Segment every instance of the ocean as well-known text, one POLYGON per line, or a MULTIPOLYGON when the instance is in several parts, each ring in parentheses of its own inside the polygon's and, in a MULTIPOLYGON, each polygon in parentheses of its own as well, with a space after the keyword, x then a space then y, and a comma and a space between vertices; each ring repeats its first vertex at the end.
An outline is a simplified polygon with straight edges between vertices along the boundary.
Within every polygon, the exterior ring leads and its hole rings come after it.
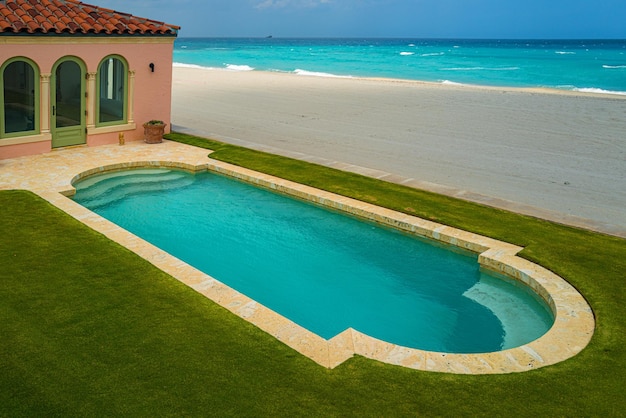
POLYGON ((306 76, 345 77, 376 77, 413 80, 441 83, 513 87, 537 87, 590 92, 600 92, 626 95, 626 40, 511 40, 359 39, 217 38, 177 38, 174 48, 174 66, 195 66, 233 71, 268 71, 300 74, 306 76))

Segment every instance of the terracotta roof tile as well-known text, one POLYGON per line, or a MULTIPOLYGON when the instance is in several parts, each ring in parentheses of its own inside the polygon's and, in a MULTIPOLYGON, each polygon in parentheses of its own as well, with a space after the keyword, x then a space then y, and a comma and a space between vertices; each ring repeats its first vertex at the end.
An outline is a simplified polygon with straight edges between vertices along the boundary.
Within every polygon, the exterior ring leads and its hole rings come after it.
POLYGON ((180 27, 132 15, 84 3, 77 0, 0 0, 0 35, 10 33, 78 34, 149 35, 161 35, 176 36, 180 27))
POLYGON ((41 23, 41 27, 43 28, 43 32, 48 32, 46 31, 54 30, 54 26, 50 23, 46 21, 46 22, 41 23))
POLYGON ((27 22, 26 23, 29 33, 34 33, 42 30, 39 24, 36 22, 32 20, 31 20, 27 22))

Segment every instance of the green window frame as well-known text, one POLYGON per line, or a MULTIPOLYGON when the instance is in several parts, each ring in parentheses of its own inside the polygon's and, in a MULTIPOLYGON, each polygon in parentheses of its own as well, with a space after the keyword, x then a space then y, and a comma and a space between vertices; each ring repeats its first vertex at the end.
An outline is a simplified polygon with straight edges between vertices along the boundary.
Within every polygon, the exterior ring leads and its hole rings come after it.
POLYGON ((96 126, 105 126, 118 125, 127 123, 128 107, 128 65, 125 59, 118 55, 111 55, 104 58, 99 65, 96 80, 96 126))
POLYGON ((3 63, 0 67, 0 138, 10 138, 35 135, 39 134, 40 126, 40 72, 38 66, 30 59, 23 57, 13 57, 3 63))

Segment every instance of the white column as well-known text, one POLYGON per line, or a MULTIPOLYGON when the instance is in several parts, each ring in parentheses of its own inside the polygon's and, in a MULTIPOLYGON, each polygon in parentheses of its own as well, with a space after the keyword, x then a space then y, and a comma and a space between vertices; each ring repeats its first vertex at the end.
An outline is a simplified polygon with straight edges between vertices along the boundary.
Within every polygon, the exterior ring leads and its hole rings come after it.
POLYGON ((96 123, 96 107, 97 91, 96 80, 97 72, 88 72, 87 75, 86 96, 87 122, 87 128, 94 128, 96 123))
POLYGON ((127 123, 131 124, 134 123, 134 101, 135 79, 135 71, 130 69, 129 74, 128 99, 127 104, 128 102, 128 110, 127 115, 128 119, 127 123))
POLYGON ((50 134, 50 108, 51 104, 50 85, 51 73, 40 74, 40 104, 39 108, 40 114, 40 130, 41 134, 50 134))

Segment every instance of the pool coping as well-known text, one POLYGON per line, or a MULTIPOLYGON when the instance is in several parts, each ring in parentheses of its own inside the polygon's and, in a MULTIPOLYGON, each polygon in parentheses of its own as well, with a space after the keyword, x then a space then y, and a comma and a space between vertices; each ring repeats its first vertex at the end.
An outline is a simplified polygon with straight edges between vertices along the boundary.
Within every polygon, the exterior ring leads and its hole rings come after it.
POLYGON ((130 155, 96 158, 60 171, 53 186, 26 187, 91 228, 132 251, 183 283, 266 332, 310 359, 327 368, 334 368, 356 355, 395 365, 421 370, 462 374, 491 374, 521 372, 558 363, 574 356, 585 348, 593 335, 595 322, 592 310, 580 293, 566 281, 552 272, 516 255, 524 248, 440 224, 226 163, 206 158, 208 150, 202 150, 204 159, 197 154, 169 156, 163 149, 156 153, 147 152, 143 147, 134 156, 130 155), (555 318, 553 326, 540 338, 522 346, 497 352, 474 354, 440 353, 404 347, 378 340, 350 328, 327 341, 204 273, 198 270, 67 198, 74 194, 73 182, 95 174, 141 167, 177 168, 195 172, 208 170, 265 188, 306 200, 424 237, 469 250, 477 254, 479 265, 506 275, 532 288, 551 308, 555 318))

